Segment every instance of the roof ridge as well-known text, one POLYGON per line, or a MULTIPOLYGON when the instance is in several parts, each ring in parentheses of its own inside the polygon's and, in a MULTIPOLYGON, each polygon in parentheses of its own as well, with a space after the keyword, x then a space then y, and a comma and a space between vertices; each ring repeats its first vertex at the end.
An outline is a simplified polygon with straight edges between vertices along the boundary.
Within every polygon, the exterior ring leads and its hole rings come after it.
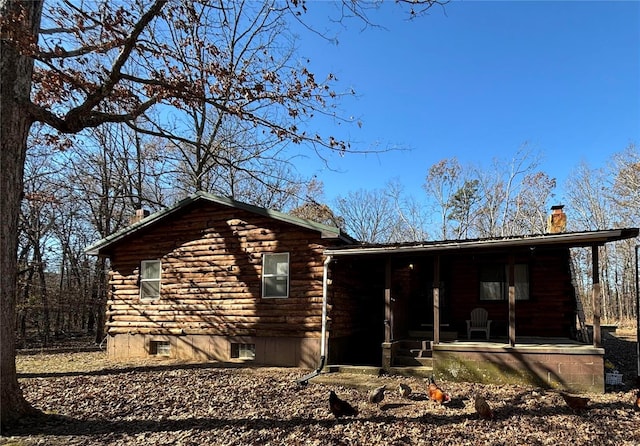
POLYGON ((113 243, 178 211, 200 200, 205 200, 211 202, 244 210, 308 229, 320 232, 323 238, 337 238, 349 243, 355 242, 355 240, 343 232, 340 228, 301 218, 279 211, 273 210, 214 194, 203 191, 197 191, 169 206, 153 213, 136 223, 125 227, 85 248, 84 253, 96 255, 103 249, 113 243))

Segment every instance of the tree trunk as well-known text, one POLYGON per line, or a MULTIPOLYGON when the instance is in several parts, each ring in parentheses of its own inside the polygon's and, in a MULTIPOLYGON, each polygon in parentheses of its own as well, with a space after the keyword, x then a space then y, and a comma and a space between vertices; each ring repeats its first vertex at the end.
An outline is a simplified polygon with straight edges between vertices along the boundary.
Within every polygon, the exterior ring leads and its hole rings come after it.
POLYGON ((18 220, 23 190, 23 179, 28 133, 33 122, 24 104, 29 101, 33 68, 33 60, 21 55, 11 41, 12 34, 25 33, 35 36, 39 27, 43 2, 34 0, 17 1, 13 0, 0 0, 0 16, 9 23, 3 24, 2 31, 3 37, 0 41, 0 75, 1 81, 0 110, 1 121, 0 128, 0 213, 2 217, 0 224, 0 305, 0 374, 0 423, 3 433, 20 419, 31 414, 38 413, 25 400, 18 382, 15 363, 16 343, 15 323, 16 311, 17 254, 18 236, 18 220), (24 12, 22 23, 12 23, 11 18, 20 16, 24 12), (11 29, 16 24, 23 30, 11 29))
MULTIPOLYGON (((63 308, 64 302, 62 297, 65 289, 65 284, 68 280, 66 274, 66 265, 68 261, 67 256, 67 249, 63 247, 62 253, 62 257, 60 265, 60 275, 58 284, 55 314, 54 333, 56 336, 61 335, 64 330, 63 324, 64 322, 63 308)), ((68 285, 66 288, 68 294, 70 294, 70 288, 68 285)))
POLYGON ((105 258, 101 257, 98 260, 98 267, 96 273, 95 283, 97 284, 97 310, 96 333, 95 340, 96 344, 100 344, 105 336, 105 316, 107 297, 106 295, 107 291, 107 282, 105 273, 106 269, 106 263, 105 258))
POLYGON ((34 259, 37 266, 40 285, 39 293, 42 306, 42 325, 43 329, 42 336, 42 347, 50 347, 50 334, 51 330, 50 325, 50 307, 46 277, 44 269, 44 264, 40 244, 40 239, 34 241, 34 259))
POLYGON ((105 316, 105 312, 104 305, 100 302, 97 308, 96 330, 95 337, 95 343, 99 345, 102 341, 104 337, 105 316))

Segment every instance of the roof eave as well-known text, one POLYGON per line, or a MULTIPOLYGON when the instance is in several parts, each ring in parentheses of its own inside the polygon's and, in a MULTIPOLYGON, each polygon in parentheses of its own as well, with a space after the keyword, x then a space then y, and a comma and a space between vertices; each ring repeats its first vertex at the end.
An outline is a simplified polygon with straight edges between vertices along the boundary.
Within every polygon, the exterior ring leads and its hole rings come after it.
POLYGON ((579 247, 599 245, 615 241, 637 237, 639 232, 639 228, 627 228, 623 229, 616 229, 575 233, 547 234, 504 239, 494 239, 450 241, 404 245, 397 245, 363 246, 359 248, 352 247, 340 248, 327 248, 324 254, 336 256, 346 256, 350 255, 404 253, 451 251, 475 249, 506 248, 524 246, 548 246, 579 247))
POLYGON ((195 201, 200 197, 196 194, 185 198, 172 206, 153 213, 140 221, 130 225, 102 239, 85 249, 85 253, 89 255, 105 255, 102 251, 105 248, 123 238, 154 223, 158 220, 167 216, 183 208, 187 205, 195 201))

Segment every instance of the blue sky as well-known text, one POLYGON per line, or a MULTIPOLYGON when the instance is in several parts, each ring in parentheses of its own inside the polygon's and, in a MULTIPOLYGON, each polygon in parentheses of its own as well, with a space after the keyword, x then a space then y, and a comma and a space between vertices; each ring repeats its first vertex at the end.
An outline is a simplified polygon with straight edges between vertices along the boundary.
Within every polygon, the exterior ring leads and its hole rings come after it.
MULTIPOLYGON (((338 76, 340 89, 355 88, 358 97, 342 101, 343 114, 363 120, 362 127, 339 128, 322 124, 321 132, 349 138, 357 151, 393 147, 407 149, 374 155, 349 155, 331 158, 331 166, 341 172, 326 169, 312 157, 297 166, 305 174, 315 174, 324 182, 326 201, 353 190, 384 188, 388 180, 399 179, 407 192, 419 197, 428 168, 441 159, 456 157, 463 164, 488 166, 494 158, 511 159, 523 143, 543 155, 541 169, 557 179, 561 187, 569 173, 584 161, 592 167, 602 167, 610 155, 640 141, 640 2, 510 1, 454 1, 443 10, 436 6, 429 14, 412 21, 394 2, 387 2, 370 18, 386 29, 366 28, 353 19, 337 32, 338 45, 302 33, 298 53, 308 58, 318 79, 330 71, 338 76)), ((309 2, 307 19, 325 26, 328 16, 337 17, 334 2, 309 2)))

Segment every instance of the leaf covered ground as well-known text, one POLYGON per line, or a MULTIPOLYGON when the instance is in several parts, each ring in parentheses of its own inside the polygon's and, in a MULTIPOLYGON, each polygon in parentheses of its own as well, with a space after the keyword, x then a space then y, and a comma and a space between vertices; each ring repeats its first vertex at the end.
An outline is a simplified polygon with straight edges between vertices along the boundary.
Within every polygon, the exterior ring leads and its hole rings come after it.
POLYGON ((18 358, 20 380, 26 399, 50 416, 42 420, 24 424, 0 440, 5 445, 342 445, 588 445, 640 445, 640 413, 632 410, 633 389, 629 386, 611 389, 604 394, 589 394, 589 411, 575 414, 554 391, 522 386, 475 385, 495 411, 495 421, 478 419, 470 398, 475 386, 469 383, 441 382, 441 386, 451 394, 452 402, 441 407, 426 397, 425 379, 394 376, 356 376, 350 386, 349 379, 333 380, 328 376, 300 387, 297 382, 308 370, 285 368, 222 367, 214 364, 149 363, 135 366, 109 363, 101 352, 27 356, 18 358), (336 420, 327 408, 330 389, 359 409, 358 416, 336 420), (367 402, 367 390, 387 383, 386 397, 379 406, 367 402), (402 398, 396 389, 401 381, 414 389, 410 399, 402 398))

